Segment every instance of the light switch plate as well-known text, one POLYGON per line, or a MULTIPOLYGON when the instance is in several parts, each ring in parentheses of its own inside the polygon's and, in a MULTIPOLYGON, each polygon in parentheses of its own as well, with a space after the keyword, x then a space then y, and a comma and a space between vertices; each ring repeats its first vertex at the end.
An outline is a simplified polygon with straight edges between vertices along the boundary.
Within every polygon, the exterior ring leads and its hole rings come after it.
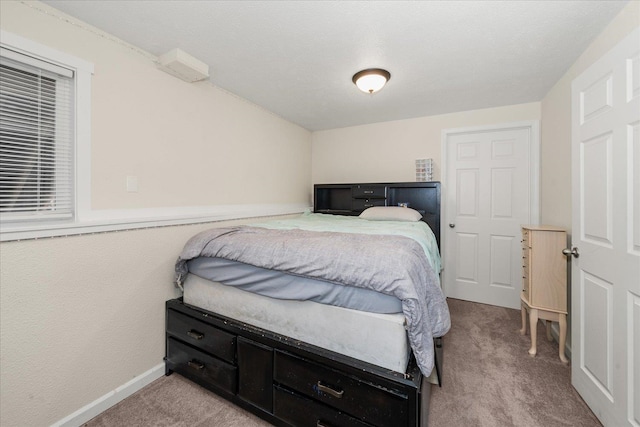
POLYGON ((126 179, 126 191, 129 192, 137 193, 138 191, 138 180, 137 176, 127 176, 126 179))

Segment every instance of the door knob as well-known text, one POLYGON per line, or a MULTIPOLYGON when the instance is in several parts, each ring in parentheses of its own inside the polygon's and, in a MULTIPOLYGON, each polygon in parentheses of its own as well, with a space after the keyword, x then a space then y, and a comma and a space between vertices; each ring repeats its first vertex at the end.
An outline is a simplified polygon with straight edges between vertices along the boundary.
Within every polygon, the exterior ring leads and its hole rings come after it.
POLYGON ((451 228, 455 228, 455 224, 454 223, 450 223, 449 226, 451 228))
POLYGON ((576 258, 580 257, 579 256, 578 248, 577 247, 573 247, 572 249, 567 248, 562 250, 562 253, 566 256, 568 257, 572 255, 576 258))

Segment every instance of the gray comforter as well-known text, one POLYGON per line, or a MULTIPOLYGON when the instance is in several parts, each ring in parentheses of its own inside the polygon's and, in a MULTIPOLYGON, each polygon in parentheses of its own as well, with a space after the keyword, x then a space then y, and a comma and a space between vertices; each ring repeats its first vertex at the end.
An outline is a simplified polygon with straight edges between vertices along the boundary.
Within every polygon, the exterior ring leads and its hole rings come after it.
POLYGON ((179 286, 187 273, 187 261, 200 256, 215 257, 241 262, 263 268, 278 270, 291 274, 369 289, 395 296, 402 301, 403 312, 406 318, 409 341, 421 371, 426 377, 430 374, 434 366, 433 338, 445 335, 450 327, 449 310, 439 284, 438 276, 429 263, 420 244, 412 239, 401 236, 375 235, 308 231, 296 229, 288 230, 276 230, 246 226, 225 228, 214 228, 195 235, 186 244, 176 264, 176 281, 179 286))

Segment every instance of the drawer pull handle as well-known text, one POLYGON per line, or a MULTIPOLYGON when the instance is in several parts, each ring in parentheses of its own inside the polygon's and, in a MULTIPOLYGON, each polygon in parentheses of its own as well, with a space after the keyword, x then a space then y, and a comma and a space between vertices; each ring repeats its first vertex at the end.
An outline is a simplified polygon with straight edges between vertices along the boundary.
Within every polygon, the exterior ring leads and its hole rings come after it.
POLYGON ((319 381, 317 383, 318 390, 319 390, 328 394, 336 398, 342 398, 344 392, 343 390, 339 390, 339 391, 332 388, 321 383, 323 382, 319 381))
POLYGON ((194 369, 199 370, 203 370, 205 367, 206 366, 202 363, 194 359, 188 362, 188 366, 194 369))
POLYGON ((188 336, 196 340, 200 340, 204 338, 204 334, 194 330, 191 330, 187 332, 187 334, 188 336))
POLYGON ((364 190, 364 192, 362 193, 367 194, 372 194, 375 192, 372 190, 364 190))

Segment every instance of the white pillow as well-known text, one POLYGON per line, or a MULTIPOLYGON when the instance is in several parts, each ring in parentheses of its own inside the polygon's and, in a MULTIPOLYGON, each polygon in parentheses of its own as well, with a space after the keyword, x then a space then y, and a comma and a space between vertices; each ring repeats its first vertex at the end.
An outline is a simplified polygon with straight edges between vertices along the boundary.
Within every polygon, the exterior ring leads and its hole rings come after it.
POLYGON ((416 222, 422 220, 422 215, 417 211, 410 208, 390 206, 382 206, 378 207, 371 207, 363 211, 359 216, 360 218, 370 220, 382 220, 405 221, 416 222))

